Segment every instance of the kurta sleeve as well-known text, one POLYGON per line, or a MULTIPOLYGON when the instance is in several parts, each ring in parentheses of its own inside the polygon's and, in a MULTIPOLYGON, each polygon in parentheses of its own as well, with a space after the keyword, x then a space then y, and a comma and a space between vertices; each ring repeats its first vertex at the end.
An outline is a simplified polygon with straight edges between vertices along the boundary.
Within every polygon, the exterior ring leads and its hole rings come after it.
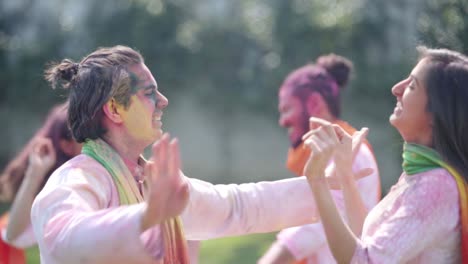
POLYGON ((233 185, 215 185, 196 179, 189 179, 190 191, 190 201, 182 216, 187 239, 201 240, 252 233, 270 232, 284 228, 318 221, 319 217, 312 194, 305 176, 277 181, 233 185))
POLYGON ((118 203, 111 203, 117 199, 112 189, 111 177, 103 167, 93 160, 84 158, 83 162, 87 164, 84 170, 81 164, 77 167, 70 165, 61 168, 52 175, 44 188, 35 199, 32 209, 32 221, 34 230, 41 252, 41 261, 48 263, 152 263, 154 257, 162 254, 160 243, 159 229, 155 228, 149 230, 141 234, 141 218, 145 208, 145 203, 127 206, 118 206, 118 203))
MULTIPOLYGON (((359 241, 351 263, 406 263, 417 258, 419 263, 446 263, 447 259, 439 261, 435 259, 418 259, 421 252, 428 249, 435 242, 442 244, 446 241, 452 243, 446 239, 447 235, 459 231, 459 209, 458 194, 456 184, 451 175, 442 168, 421 174, 403 177, 398 188, 394 187, 377 208, 376 212, 372 211, 366 220, 365 228, 368 224, 366 235, 359 241)), ((447 244, 447 249, 456 248, 456 246, 447 244)), ((440 255, 434 253, 434 257, 440 255)))

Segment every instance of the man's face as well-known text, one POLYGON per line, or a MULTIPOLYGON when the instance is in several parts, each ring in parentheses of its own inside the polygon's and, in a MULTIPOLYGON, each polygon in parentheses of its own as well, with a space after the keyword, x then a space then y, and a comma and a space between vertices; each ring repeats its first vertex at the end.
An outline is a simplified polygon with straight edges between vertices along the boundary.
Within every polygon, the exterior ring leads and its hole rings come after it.
POLYGON ((137 141, 144 142, 147 146, 162 136, 162 123, 161 119, 163 114, 163 109, 168 105, 168 101, 166 97, 158 91, 156 82, 147 66, 143 64, 137 64, 129 67, 129 71, 132 77, 136 79, 136 83, 133 88, 137 92, 131 96, 129 107, 121 114, 124 121, 124 125, 129 135, 137 141))
POLYGON ((279 117, 279 125, 288 129, 288 136, 291 144, 294 148, 300 145, 302 141, 302 137, 308 130, 308 116, 304 105, 302 101, 298 98, 292 94, 291 89, 281 89, 279 95, 279 103, 278 107, 280 116, 279 117))

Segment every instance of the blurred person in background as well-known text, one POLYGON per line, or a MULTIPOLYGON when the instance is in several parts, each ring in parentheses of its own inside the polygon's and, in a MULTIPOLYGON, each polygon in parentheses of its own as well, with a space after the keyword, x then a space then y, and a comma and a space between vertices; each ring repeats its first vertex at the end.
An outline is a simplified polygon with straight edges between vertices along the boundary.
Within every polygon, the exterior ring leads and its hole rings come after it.
MULTIPOLYGON (((340 118, 341 110, 341 92, 347 85, 353 66, 347 58, 333 54, 319 56, 315 64, 309 64, 295 70, 289 74, 279 89, 279 125, 288 129, 288 134, 291 145, 288 155, 287 168, 297 176, 303 175, 303 169, 310 155, 310 149, 304 146, 302 138, 309 130, 309 117, 318 117, 338 125, 351 134, 357 130, 340 118)), ((336 263, 328 247, 322 223, 315 223, 286 229, 277 234, 277 239, 270 248, 260 260, 260 264, 305 263, 309 264, 318 263, 336 263)), ((359 218, 365 217, 367 213, 380 199, 380 184, 378 168, 370 145, 366 141, 355 155, 353 166, 353 171, 357 172, 365 168, 373 168, 372 174, 357 181, 357 187, 365 203, 362 207, 356 207, 347 213, 344 198, 339 186, 333 187, 332 195, 343 217, 348 219, 353 226, 353 230, 359 235, 362 227, 353 225, 354 218, 346 217, 352 214, 359 218)), ((334 164, 332 160, 328 163, 328 170, 332 171, 334 164)))
MULTIPOLYGON (((350 231, 350 227, 341 218, 330 193, 324 177, 327 160, 334 157, 338 173, 344 189, 354 189, 348 183, 354 181, 351 171, 353 141, 360 138, 324 120, 312 121, 319 127, 307 135, 306 143, 312 150, 312 154, 305 168, 305 173, 308 178, 324 227, 328 243, 338 263, 422 263, 426 264, 453 263, 468 263, 468 106, 468 57, 455 51, 443 49, 429 49, 425 47, 418 47, 420 58, 408 77, 393 86, 392 93, 396 99, 396 105, 389 119, 391 125, 395 127, 403 139, 403 171, 398 181, 380 203, 375 206, 364 220, 362 234, 358 235, 350 231)), ((354 201, 346 206, 358 207, 365 202, 356 195, 354 201)))
POLYGON ((73 140, 67 125, 67 104, 59 104, 52 108, 47 117, 43 125, 14 159, 9 162, 3 171, 0 176, 0 200, 3 202, 13 202, 9 212, 4 214, 1 219, 1 227, 2 241, 0 241, 0 263, 5 264, 18 264, 25 263, 24 251, 19 248, 26 248, 32 246, 36 243, 32 230, 30 214, 32 203, 34 198, 42 188, 50 175, 55 169, 71 158, 79 154, 82 146, 73 140))

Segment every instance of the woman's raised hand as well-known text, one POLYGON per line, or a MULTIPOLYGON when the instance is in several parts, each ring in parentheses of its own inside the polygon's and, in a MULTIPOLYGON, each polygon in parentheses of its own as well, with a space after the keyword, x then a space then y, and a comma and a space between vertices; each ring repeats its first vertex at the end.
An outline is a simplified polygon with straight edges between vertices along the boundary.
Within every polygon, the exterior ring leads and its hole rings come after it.
MULTIPOLYGON (((319 149, 330 148, 327 155, 321 162, 326 162, 325 167, 333 156, 336 165, 327 167, 321 174, 326 177, 330 189, 340 189, 343 178, 339 177, 354 177, 355 180, 365 177, 373 173, 371 168, 361 170, 353 174, 352 169, 352 164, 368 132, 368 128, 364 128, 350 135, 337 125, 335 125, 328 121, 318 118, 310 117, 310 131, 303 136, 304 144, 312 148, 312 155, 317 151, 321 152, 322 157, 325 153, 319 149), (319 150, 313 150, 317 147, 319 150)), ((312 163, 308 163, 303 170, 306 176, 314 172, 313 166, 316 166, 317 160, 312 163)), ((317 177, 318 171, 322 170, 319 166, 314 171, 317 177)), ((313 156, 308 160, 312 162, 313 156)), ((320 166, 324 166, 322 163, 320 166)))
POLYGON ((26 176, 37 182, 42 182, 47 173, 54 165, 56 161, 56 154, 52 144, 52 139, 41 137, 34 140, 29 156, 29 162, 27 170, 26 176))
POLYGON ((304 144, 311 148, 312 152, 304 168, 304 174, 311 180, 323 179, 325 176, 325 170, 331 158, 333 157, 335 150, 341 143, 335 131, 334 125, 324 120, 315 118, 311 118, 310 121, 312 130, 307 133, 303 138, 304 144))

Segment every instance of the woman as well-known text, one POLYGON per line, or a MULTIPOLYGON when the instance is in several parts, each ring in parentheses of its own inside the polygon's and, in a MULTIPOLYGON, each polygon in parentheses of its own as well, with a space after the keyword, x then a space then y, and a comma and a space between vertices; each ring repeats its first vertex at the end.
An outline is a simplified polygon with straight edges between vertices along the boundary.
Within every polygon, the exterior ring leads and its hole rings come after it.
MULTIPOLYGON (((403 154, 403 172, 399 180, 384 199, 370 212, 364 221, 360 238, 351 233, 339 216, 324 180, 324 170, 327 159, 334 155, 338 170, 350 176, 352 160, 351 142, 362 140, 362 132, 351 136, 338 127, 320 120, 311 121, 322 126, 307 135, 307 145, 311 147, 314 154, 309 159, 305 171, 322 219, 330 248, 339 263, 468 263, 468 218, 467 211, 468 141, 468 103, 468 58, 460 53, 443 49, 430 49, 419 47, 420 60, 408 77, 394 86, 391 91, 398 101, 389 121, 399 132, 405 142, 403 154)), ((348 178, 341 178, 343 189, 348 188, 348 178)), ((355 203, 363 202, 356 198, 355 203)))
POLYGON ((0 263, 25 263, 24 252, 18 248, 24 248, 32 246, 36 243, 31 228, 30 213, 33 199, 42 188, 50 175, 54 170, 72 157, 80 153, 81 149, 81 144, 76 143, 72 138, 67 125, 67 110, 65 104, 61 104, 54 107, 50 112, 44 124, 20 153, 20 154, 7 165, 0 177, 0 199, 3 201, 13 201, 10 213, 3 216, 0 227, 2 232, 2 236, 0 256, 0 263), (8 244, 15 246, 17 248, 12 247, 8 244))

